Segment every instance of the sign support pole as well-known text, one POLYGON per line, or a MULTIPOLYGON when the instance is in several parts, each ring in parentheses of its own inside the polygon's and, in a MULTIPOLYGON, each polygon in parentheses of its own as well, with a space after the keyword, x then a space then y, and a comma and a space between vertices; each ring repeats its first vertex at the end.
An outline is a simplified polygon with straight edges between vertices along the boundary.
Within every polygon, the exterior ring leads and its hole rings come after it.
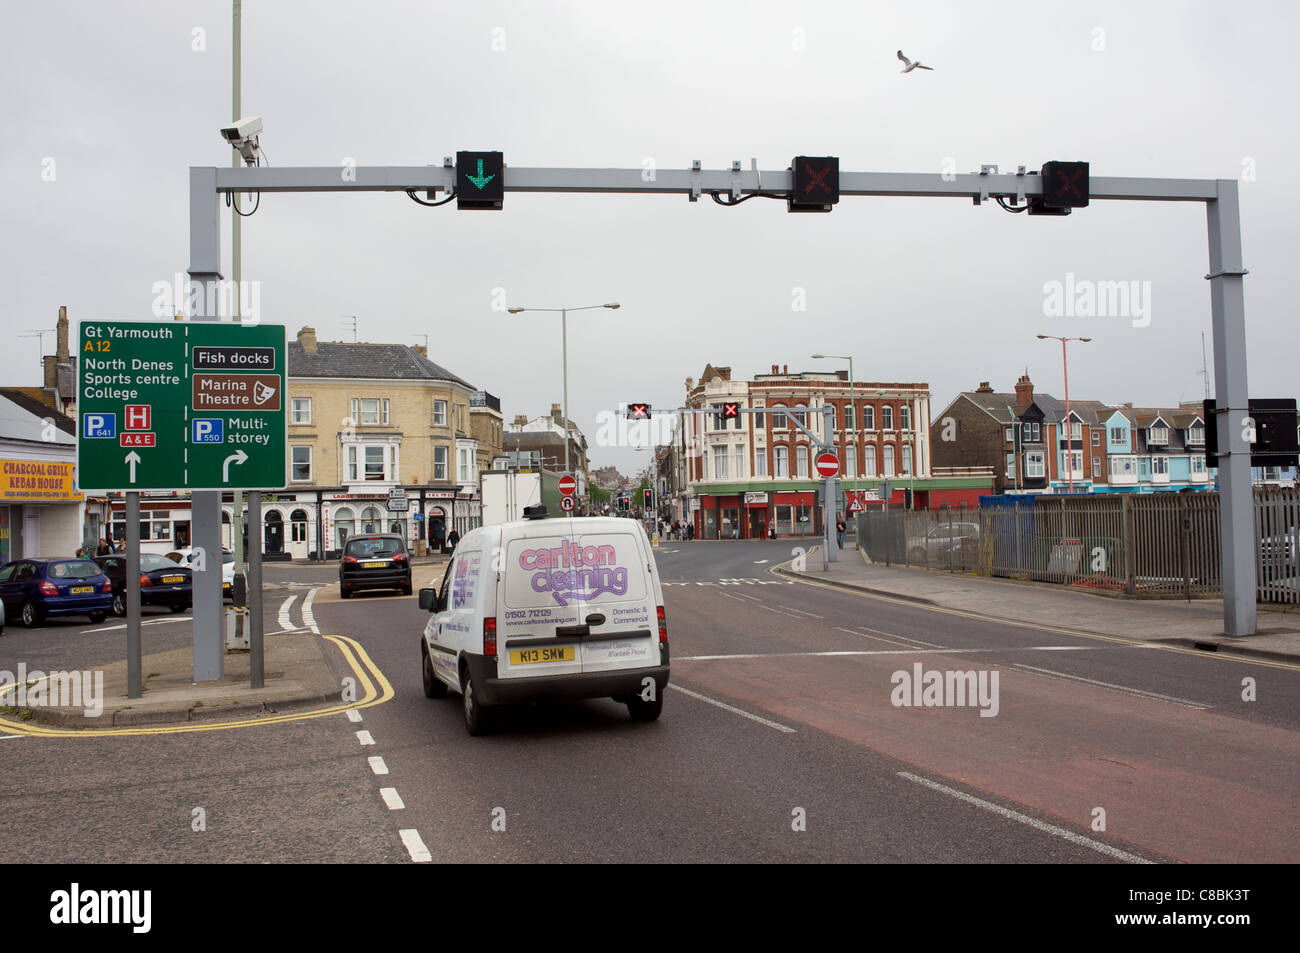
POLYGON ((250 688, 257 689, 264 687, 263 599, 262 548, 263 550, 261 491, 251 490, 247 493, 248 507, 248 524, 251 529, 248 549, 246 554, 248 565, 248 594, 250 653, 250 688), (258 536, 254 539, 253 532, 258 532, 258 536))
POLYGON ((140 508, 138 491, 128 491, 126 495, 125 511, 126 527, 126 572, 127 666, 128 698, 133 699, 141 698, 142 692, 140 581, 140 508))

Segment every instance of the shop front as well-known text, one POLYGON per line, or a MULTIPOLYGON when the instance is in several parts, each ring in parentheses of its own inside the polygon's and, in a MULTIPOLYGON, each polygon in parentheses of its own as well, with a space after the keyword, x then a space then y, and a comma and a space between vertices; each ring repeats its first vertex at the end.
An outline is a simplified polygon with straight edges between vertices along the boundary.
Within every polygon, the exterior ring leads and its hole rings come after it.
POLYGON ((75 487, 75 463, 70 454, 61 459, 26 457, 0 458, 0 563, 26 556, 72 556, 83 544, 86 532, 86 505, 84 496, 75 487))

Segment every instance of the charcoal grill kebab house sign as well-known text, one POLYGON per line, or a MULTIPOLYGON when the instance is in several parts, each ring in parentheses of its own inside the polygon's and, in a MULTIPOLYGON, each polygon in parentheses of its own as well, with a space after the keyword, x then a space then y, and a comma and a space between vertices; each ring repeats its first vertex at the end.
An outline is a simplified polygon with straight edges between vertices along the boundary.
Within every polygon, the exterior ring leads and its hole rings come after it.
POLYGON ((283 325, 241 325, 213 322, 81 322, 78 338, 78 480, 80 488, 101 490, 282 489, 286 483, 286 333, 283 325))

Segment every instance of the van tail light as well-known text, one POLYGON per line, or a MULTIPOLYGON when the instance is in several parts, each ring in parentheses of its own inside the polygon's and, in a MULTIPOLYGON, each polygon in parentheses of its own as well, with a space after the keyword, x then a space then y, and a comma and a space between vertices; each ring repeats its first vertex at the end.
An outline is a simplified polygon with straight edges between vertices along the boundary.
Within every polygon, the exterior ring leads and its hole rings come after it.
POLYGON ((343 563, 348 564, 355 564, 359 561, 355 557, 348 555, 343 557, 343 563))
POLYGON ((665 610, 664 606, 661 605, 656 607, 657 620, 658 622, 659 642, 662 645, 668 642, 665 610))
POLYGON ((59 594, 56 586, 52 583, 48 581, 44 581, 38 586, 39 590, 43 595, 50 596, 56 596, 59 594))
POLYGON ((151 586, 153 583, 151 577, 144 573, 140 573, 140 585, 143 587, 151 586))
POLYGON ((496 627, 496 617, 486 617, 483 623, 483 654, 494 658, 497 654, 496 627))
POLYGON ((393 562, 400 562, 404 563, 408 561, 408 554, 404 552, 400 552, 395 554, 392 558, 393 562))

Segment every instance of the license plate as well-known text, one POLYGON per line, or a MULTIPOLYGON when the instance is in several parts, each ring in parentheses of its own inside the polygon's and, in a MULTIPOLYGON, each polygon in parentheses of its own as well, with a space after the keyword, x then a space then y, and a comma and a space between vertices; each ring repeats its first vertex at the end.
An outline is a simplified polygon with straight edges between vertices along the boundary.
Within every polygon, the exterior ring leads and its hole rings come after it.
POLYGON ((69 592, 72 594, 76 594, 93 593, 95 590, 93 586, 76 586, 70 587, 69 592))
POLYGON ((161 578, 163 583, 181 583, 185 580, 183 576, 165 576, 161 578))
POLYGON ((512 665, 518 665, 548 662, 570 662, 576 659, 575 646, 565 646, 561 647, 546 647, 510 650, 510 661, 512 665))

